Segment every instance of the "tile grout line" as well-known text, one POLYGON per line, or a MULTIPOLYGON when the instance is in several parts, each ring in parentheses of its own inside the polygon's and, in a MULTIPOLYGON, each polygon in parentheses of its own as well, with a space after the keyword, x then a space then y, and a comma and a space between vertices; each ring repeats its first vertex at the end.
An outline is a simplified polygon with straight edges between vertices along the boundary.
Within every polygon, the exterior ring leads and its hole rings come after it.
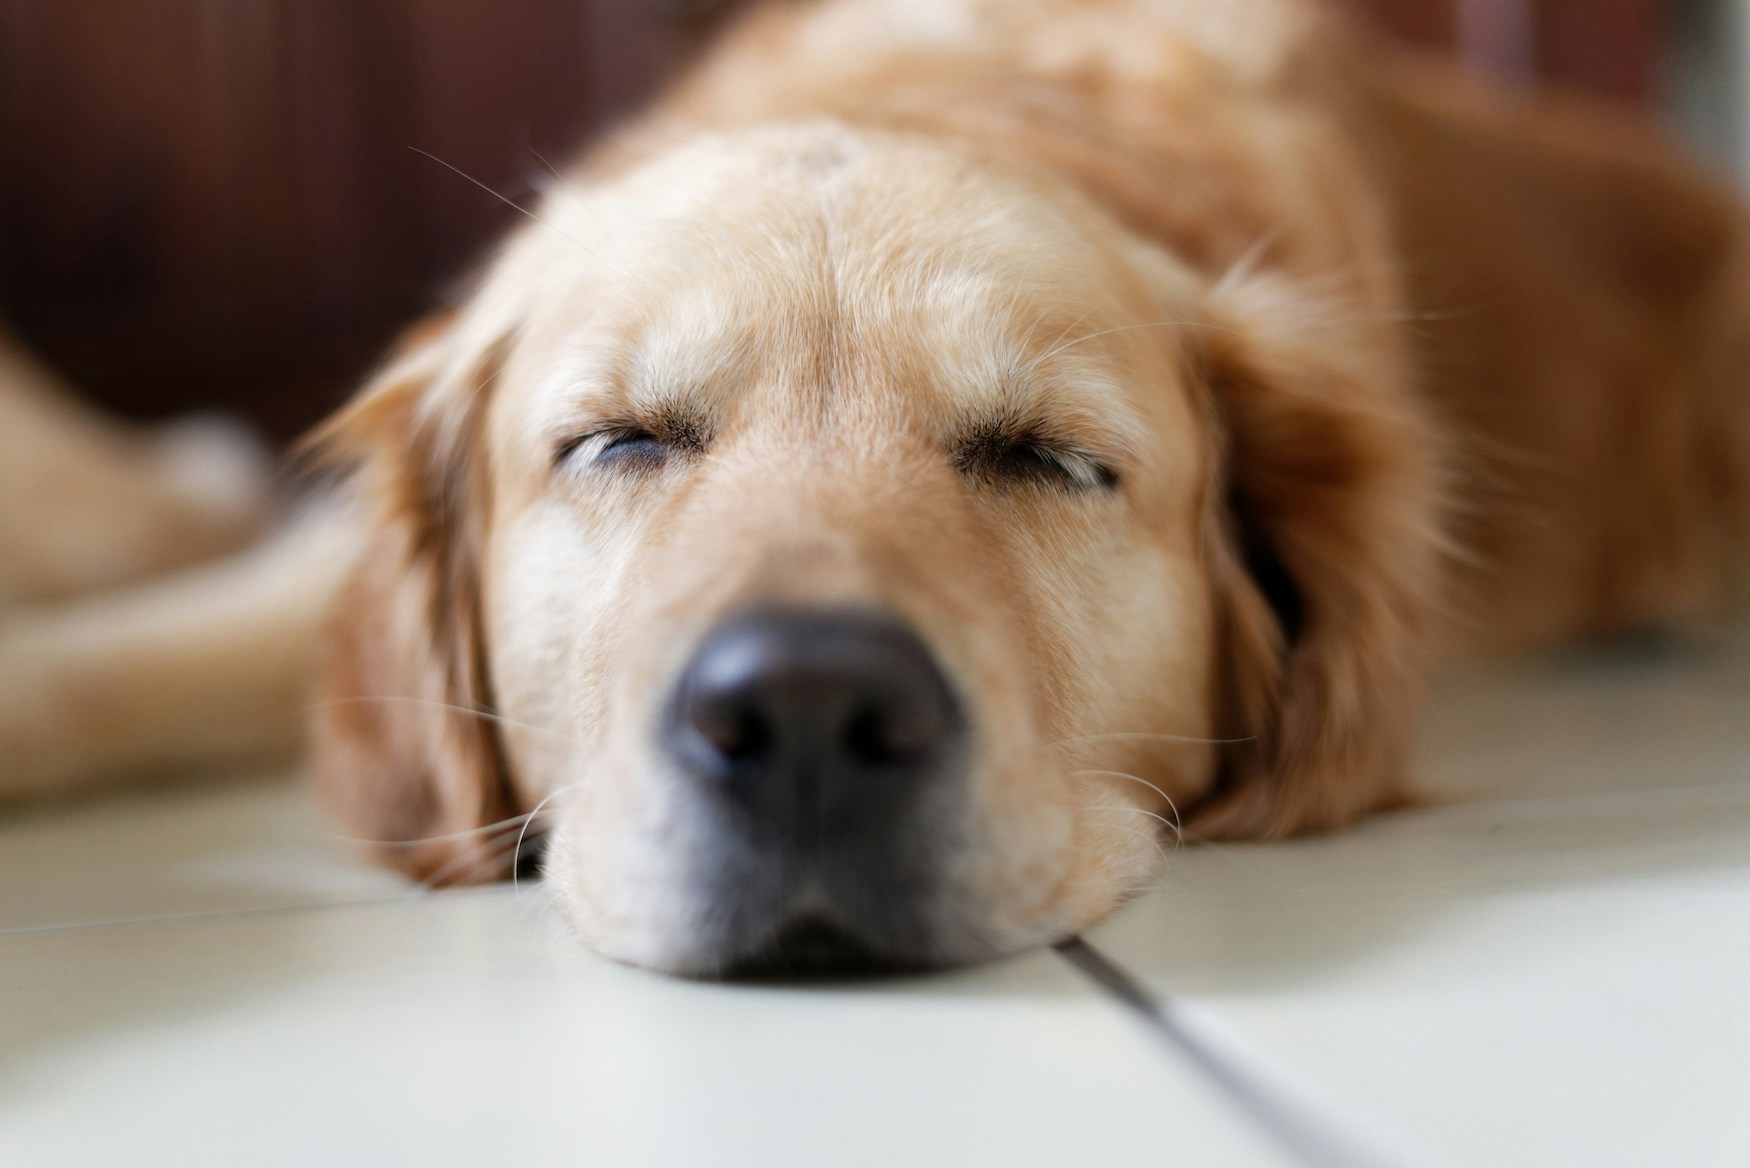
POLYGON ((1297 1163, 1307 1168, 1388 1168, 1388 1162, 1355 1146, 1351 1141, 1268 1088, 1208 1042, 1185 1027, 1171 1001, 1149 988, 1136 976, 1079 936, 1056 944, 1057 954, 1125 1009, 1136 1015, 1173 1056, 1187 1062, 1297 1163))

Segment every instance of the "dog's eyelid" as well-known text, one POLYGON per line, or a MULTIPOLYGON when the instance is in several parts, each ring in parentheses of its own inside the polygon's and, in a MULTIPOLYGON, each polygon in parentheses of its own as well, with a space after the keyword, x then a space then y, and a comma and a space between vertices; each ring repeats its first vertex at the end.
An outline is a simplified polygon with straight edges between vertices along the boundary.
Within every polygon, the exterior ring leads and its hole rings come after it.
POLYGON ((664 439, 643 427, 631 423, 597 427, 562 439, 555 452, 554 465, 557 470, 574 463, 596 464, 618 452, 639 456, 637 460, 646 464, 663 461, 671 447, 664 439))
POLYGON ((1039 443, 1026 443, 1018 448, 1026 458, 1046 465, 1078 490, 1113 490, 1120 484, 1115 470, 1092 455, 1071 448, 1039 443))
POLYGON ((1109 462, 1037 427, 1001 423, 977 429, 957 444, 953 454, 955 465, 963 474, 1000 483, 1024 481, 1046 481, 1077 491, 1114 491, 1120 486, 1120 478, 1109 462))
POLYGON ((554 465, 558 466, 591 452, 618 437, 634 432, 632 427, 605 425, 569 432, 557 440, 554 446, 554 465))
POLYGON ((627 418, 599 423, 563 434, 555 444, 554 464, 556 468, 585 459, 594 464, 620 450, 641 455, 637 461, 647 465, 661 461, 671 454, 701 455, 708 445, 710 437, 707 427, 697 419, 679 412, 666 410, 647 418, 627 418))
POLYGON ((1060 467, 1078 486, 1088 489, 1115 489, 1119 484, 1119 476, 1109 465, 1088 454, 1078 451, 1046 447, 1040 449, 1040 453, 1060 467))

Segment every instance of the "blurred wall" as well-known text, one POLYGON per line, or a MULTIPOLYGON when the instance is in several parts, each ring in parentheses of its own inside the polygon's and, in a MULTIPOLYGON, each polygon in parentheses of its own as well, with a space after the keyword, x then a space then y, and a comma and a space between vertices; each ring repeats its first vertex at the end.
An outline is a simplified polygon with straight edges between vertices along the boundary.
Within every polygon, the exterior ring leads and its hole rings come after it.
POLYGON ((1745 0, 1685 0, 1677 9, 1675 32, 1670 43, 1666 72, 1671 81, 1666 97, 1673 120, 1682 125, 1696 144, 1742 176, 1750 179, 1750 3, 1745 0))
POLYGON ((1355 9, 1406 39, 1433 46, 1448 46, 1464 55, 1475 67, 1507 83, 1524 84, 1543 79, 1637 102, 1653 101, 1663 87, 1662 64, 1672 16, 1673 0, 1336 0, 1340 5, 1355 9))
POLYGON ((457 171, 513 198, 524 195, 548 158, 563 160, 582 139, 641 98, 677 50, 672 14, 645 0, 0 0, 0 312, 88 392, 127 414, 153 416, 221 403, 245 411, 278 437, 299 432, 339 400, 392 334, 425 307, 516 214, 457 171))
MULTIPOLYGON (((298 433, 340 401, 393 334, 435 299, 517 214, 473 181, 516 199, 587 136, 638 103, 729 5, 719 0, 0 0, 0 313, 93 396, 112 408, 143 418, 216 405, 246 413, 278 438, 298 433)), ((1666 38, 1661 0, 1334 0, 1421 44, 1463 47, 1481 69, 1513 81, 1544 75, 1642 101, 1654 96, 1666 38)))

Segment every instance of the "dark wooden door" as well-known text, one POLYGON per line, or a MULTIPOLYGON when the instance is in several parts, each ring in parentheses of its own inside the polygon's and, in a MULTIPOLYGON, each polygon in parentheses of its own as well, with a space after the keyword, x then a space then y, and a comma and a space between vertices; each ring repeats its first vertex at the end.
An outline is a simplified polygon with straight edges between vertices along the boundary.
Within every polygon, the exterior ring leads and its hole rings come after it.
POLYGON ((519 199, 546 165, 638 100, 666 68, 677 45, 661 5, 634 0, 257 0, 8 0, 0 5, 0 312, 78 383, 113 408, 144 417, 223 404, 244 410, 282 438, 308 426, 337 401, 394 330, 428 304, 516 213, 483 187, 519 199))
MULTIPOLYGON (((713 0, 3 0, 0 4, 0 313, 97 399, 130 415, 153 416, 218 405, 246 413, 279 438, 298 433, 339 401, 397 326, 416 316, 517 214, 487 189, 521 198, 546 165, 639 101, 716 16, 732 5, 713 0)), ((1336 0, 1359 8, 1406 37, 1435 45, 1468 44, 1481 67, 1508 73, 1518 52, 1537 70, 1631 96, 1651 93, 1658 40, 1656 3, 1650 0, 1336 0), (1515 45, 1513 29, 1530 30, 1531 45, 1515 45)))
POLYGON ((1671 5, 1670 0, 1338 0, 1407 39, 1462 53, 1475 68, 1509 82, 1555 81, 1642 103, 1659 96, 1659 74, 1671 5))

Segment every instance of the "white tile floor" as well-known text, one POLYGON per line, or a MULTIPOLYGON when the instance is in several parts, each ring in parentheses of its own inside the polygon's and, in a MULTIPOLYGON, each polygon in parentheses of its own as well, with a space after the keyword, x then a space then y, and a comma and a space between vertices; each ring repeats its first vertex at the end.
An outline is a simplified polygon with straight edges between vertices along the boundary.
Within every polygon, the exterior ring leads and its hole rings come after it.
POLYGON ((422 896, 350 860, 284 780, 182 790, 0 820, 0 1166, 459 1164, 741 1166, 1226 1165, 1750 1166, 1750 632, 1707 650, 1630 649, 1471 672, 1451 680, 1430 717, 1426 772, 1464 799, 1320 842, 1178 853, 1162 886, 1091 937, 1110 958, 1171 999, 1168 1017, 1259 1089, 1304 1146, 1298 1159, 1211 1078, 1054 953, 938 978, 840 988, 731 988, 677 982, 614 967, 578 951, 555 925, 539 887, 422 896))

